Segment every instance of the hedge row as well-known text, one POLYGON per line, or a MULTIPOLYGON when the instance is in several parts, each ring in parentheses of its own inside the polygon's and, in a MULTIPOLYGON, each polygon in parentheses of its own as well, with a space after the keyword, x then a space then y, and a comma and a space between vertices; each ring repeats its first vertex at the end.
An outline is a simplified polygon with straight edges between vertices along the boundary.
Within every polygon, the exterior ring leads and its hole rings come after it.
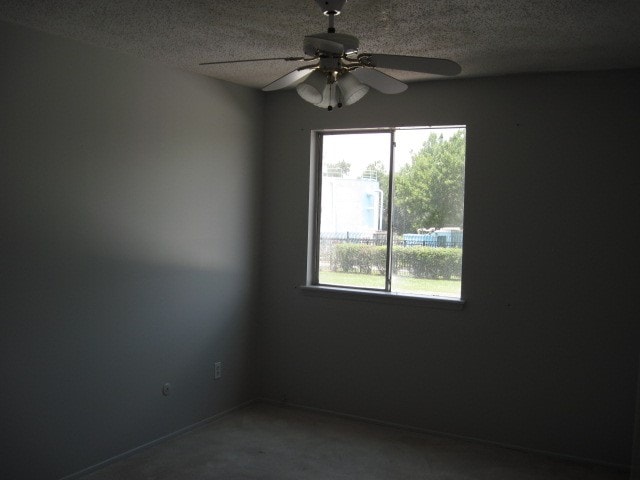
MULTIPOLYGON (((461 276, 462 250, 458 248, 446 248, 415 246, 406 247, 402 246, 393 246, 393 274, 404 273, 419 278, 442 279, 449 279, 461 276)), ((383 273, 385 269, 386 257, 386 247, 373 245, 341 243, 335 245, 331 257, 331 268, 336 271, 367 273, 383 273)))

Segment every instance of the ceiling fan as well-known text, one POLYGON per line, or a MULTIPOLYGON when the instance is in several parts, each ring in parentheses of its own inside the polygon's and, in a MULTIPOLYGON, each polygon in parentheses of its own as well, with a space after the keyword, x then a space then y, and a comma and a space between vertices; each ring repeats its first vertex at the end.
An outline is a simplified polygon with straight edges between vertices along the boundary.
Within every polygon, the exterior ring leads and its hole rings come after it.
POLYGON ((378 68, 426 73, 448 76, 453 76, 461 73, 461 67, 455 62, 445 59, 399 55, 358 53, 359 41, 355 36, 336 32, 334 25, 335 16, 339 15, 347 0, 315 0, 329 20, 327 32, 304 36, 303 49, 305 57, 285 57, 206 62, 199 65, 207 65, 264 61, 314 62, 300 67, 286 74, 264 87, 262 91, 273 91, 295 85, 298 93, 303 99, 317 106, 331 111, 335 107, 353 104, 362 98, 372 87, 384 94, 397 94, 409 88, 406 84, 393 77, 382 72, 378 68))

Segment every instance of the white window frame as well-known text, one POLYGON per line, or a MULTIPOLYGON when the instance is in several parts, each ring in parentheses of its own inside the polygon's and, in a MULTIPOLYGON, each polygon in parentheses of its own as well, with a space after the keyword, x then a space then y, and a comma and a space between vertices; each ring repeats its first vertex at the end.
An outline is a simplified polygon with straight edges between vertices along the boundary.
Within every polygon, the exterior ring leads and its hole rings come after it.
POLYGON ((444 126, 396 127, 388 127, 364 129, 315 130, 311 132, 310 146, 309 211, 307 257, 307 275, 305 284, 300 288, 304 293, 328 297, 388 303, 394 303, 424 305, 447 309, 462 309, 465 303, 464 296, 464 283, 461 283, 461 299, 447 297, 391 292, 392 260, 392 240, 393 236, 392 221, 392 196, 394 189, 394 172, 395 134, 396 130, 411 129, 468 128, 463 125, 446 125, 444 126), (324 285, 319 283, 319 259, 322 181, 322 137, 326 135, 339 134, 361 134, 363 133, 390 133, 390 147, 389 188, 387 194, 389 202, 389 207, 387 213, 387 230, 385 289, 370 289, 361 287, 324 285))

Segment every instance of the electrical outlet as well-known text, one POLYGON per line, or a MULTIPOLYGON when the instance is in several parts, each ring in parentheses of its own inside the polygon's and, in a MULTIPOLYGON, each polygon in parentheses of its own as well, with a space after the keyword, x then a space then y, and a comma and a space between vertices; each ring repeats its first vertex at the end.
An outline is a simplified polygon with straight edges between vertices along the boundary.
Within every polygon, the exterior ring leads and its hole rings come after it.
POLYGON ((162 392, 164 396, 168 396, 170 393, 171 388, 171 384, 170 383, 166 383, 163 385, 162 392))
POLYGON ((220 379, 222 375, 222 362, 219 361, 214 363, 214 379, 220 379))

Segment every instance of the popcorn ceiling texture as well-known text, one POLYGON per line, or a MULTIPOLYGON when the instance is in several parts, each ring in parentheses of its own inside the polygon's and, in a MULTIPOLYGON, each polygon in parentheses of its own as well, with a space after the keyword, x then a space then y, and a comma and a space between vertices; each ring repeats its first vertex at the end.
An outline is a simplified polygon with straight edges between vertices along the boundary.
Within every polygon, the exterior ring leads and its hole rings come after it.
MULTIPOLYGON (((360 52, 398 54, 446 58, 456 61, 463 67, 462 77, 490 76, 532 72, 594 70, 640 67, 640 0, 630 0, 348 0, 341 15, 336 18, 336 31, 356 35, 360 40, 360 52)), ((260 88, 301 64, 279 61, 207 66, 199 66, 199 62, 302 55, 302 43, 304 35, 326 31, 327 19, 312 0, 0 0, 0 19, 235 83, 260 88)), ((387 72, 404 81, 428 80, 440 77, 430 75, 391 71, 387 72)))

